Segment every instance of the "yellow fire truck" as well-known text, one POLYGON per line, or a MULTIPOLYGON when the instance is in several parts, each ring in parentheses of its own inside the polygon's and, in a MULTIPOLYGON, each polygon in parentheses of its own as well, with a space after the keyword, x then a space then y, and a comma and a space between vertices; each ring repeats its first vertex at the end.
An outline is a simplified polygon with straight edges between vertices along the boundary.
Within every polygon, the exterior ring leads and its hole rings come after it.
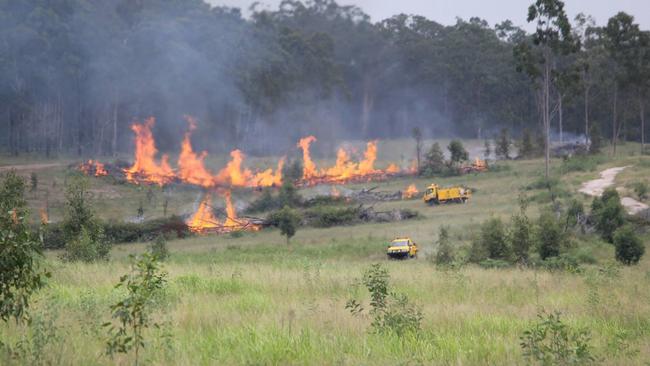
POLYGON ((471 192, 469 189, 461 187, 454 187, 442 188, 435 184, 431 184, 426 190, 423 197, 423 201, 431 205, 437 204, 448 203, 465 203, 471 196, 471 192))

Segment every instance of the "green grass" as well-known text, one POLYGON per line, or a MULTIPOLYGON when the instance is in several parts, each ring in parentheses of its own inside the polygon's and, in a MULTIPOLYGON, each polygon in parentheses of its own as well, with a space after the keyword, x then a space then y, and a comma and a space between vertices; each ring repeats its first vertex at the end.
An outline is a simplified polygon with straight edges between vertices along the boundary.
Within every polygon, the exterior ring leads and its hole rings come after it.
MULTIPOLYGON (((475 175, 429 179, 406 178, 376 184, 380 190, 394 191, 415 183, 420 190, 433 181, 442 185, 465 184, 477 190, 469 204, 428 207, 419 200, 379 203, 374 209, 409 208, 421 212, 421 219, 396 223, 372 223, 352 226, 300 229, 289 246, 276 229, 238 236, 200 236, 169 242, 171 258, 163 267, 170 273, 166 292, 156 301, 155 319, 164 325, 147 331, 148 344, 142 356, 149 364, 172 365, 257 364, 272 365, 336 364, 346 365, 453 364, 519 365, 528 363, 522 358, 519 337, 535 318, 539 308, 562 311, 569 326, 590 329, 595 353, 607 365, 645 365, 650 356, 650 257, 643 258, 638 266, 620 269, 616 275, 605 269, 613 259, 613 248, 590 235, 579 240, 573 254, 592 258, 598 263, 584 265, 584 272, 576 274, 513 268, 492 270, 471 266, 447 270, 435 267, 426 258, 434 251, 439 226, 449 226, 453 245, 465 246, 482 221, 494 215, 507 219, 517 208, 517 195, 540 175, 542 160, 506 162, 510 169, 475 175), (352 316, 345 308, 346 301, 353 297, 369 300, 366 291, 357 284, 365 268, 375 262, 383 262, 390 272, 393 288, 408 295, 424 312, 422 331, 417 337, 370 333, 370 318, 352 316), (421 246, 423 254, 417 261, 386 261, 384 252, 387 241, 398 235, 409 235, 421 246)), ((31 313, 35 319, 51 319, 54 336, 41 347, 28 350, 23 358, 0 359, 1 364, 33 364, 37 353, 51 364, 132 364, 132 356, 120 356, 113 360, 104 355, 106 334, 101 324, 110 319, 109 307, 123 294, 113 287, 128 270, 128 255, 145 251, 146 243, 115 246, 109 263, 77 264, 59 262, 56 251, 47 253, 47 264, 53 275, 47 286, 35 296, 31 313)), ((553 163, 553 172, 566 192, 575 193, 583 181, 596 177, 600 170, 613 166, 634 165, 617 177, 617 185, 624 187, 628 182, 642 179, 650 173, 650 158, 631 154, 637 146, 626 144, 615 159, 604 158, 595 171, 573 171, 562 174, 560 160, 553 163)), ((125 185, 114 185, 102 179, 92 179, 93 188, 99 191, 115 190, 116 198, 96 196, 97 212, 103 218, 122 218, 134 215, 143 189, 125 185)), ((9 323, 0 325, 0 340, 13 344, 21 338, 44 339, 42 331, 9 323)), ((183 190, 171 195, 170 214, 191 210, 197 191, 183 190)), ((44 179, 63 179, 66 170, 60 168, 42 172, 44 179)), ((399 146, 409 141, 387 142, 383 153, 399 154, 399 146)), ((548 203, 535 201, 530 208, 530 217, 548 203)), ((236 194, 236 201, 253 199, 243 191, 236 194)), ((30 196, 30 205, 37 208, 41 197, 30 196)), ((529 196, 540 194, 541 190, 525 191, 529 196)), ((588 204, 589 198, 573 195, 588 204)))

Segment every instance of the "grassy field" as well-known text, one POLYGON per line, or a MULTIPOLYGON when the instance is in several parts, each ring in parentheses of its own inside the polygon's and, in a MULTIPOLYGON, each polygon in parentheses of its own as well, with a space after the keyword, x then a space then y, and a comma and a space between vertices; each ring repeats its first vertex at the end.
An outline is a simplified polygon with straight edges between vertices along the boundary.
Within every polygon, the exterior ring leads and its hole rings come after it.
MULTIPOLYGON (((464 184, 477 191, 469 204, 428 207, 418 200, 380 203, 375 208, 409 208, 420 211, 421 219, 396 223, 378 223, 322 229, 306 228, 299 230, 289 246, 276 230, 233 236, 202 236, 168 242, 173 255, 164 266, 170 280, 164 295, 157 300, 155 317, 163 326, 147 332, 148 343, 142 358, 149 364, 174 365, 259 364, 283 365, 292 364, 382 365, 453 364, 517 365, 526 363, 519 344, 522 333, 535 319, 538 309, 559 310, 570 327, 589 329, 593 351, 603 365, 645 365, 650 356, 650 256, 644 257, 639 265, 625 268, 613 266, 613 248, 593 235, 580 239, 576 249, 589 252, 597 261, 578 273, 539 271, 515 268, 492 270, 469 265, 456 269, 437 268, 426 258, 434 252, 439 226, 450 226, 453 244, 464 248, 482 221, 494 215, 507 219, 516 211, 519 192, 538 178, 543 166, 542 160, 499 162, 497 171, 476 175, 435 179, 441 185, 464 184), (358 282, 365 268, 381 261, 390 271, 392 287, 405 294, 423 310, 422 332, 404 337, 371 333, 369 316, 353 316, 344 306, 351 297, 367 300, 368 294, 358 282), (424 255, 412 261, 386 261, 384 252, 387 241, 398 235, 409 235, 423 248, 424 255)), ((109 307, 124 294, 113 288, 121 275, 129 272, 128 255, 145 251, 147 243, 115 246, 109 263, 85 264, 60 262, 57 251, 45 253, 53 276, 34 299, 32 326, 0 325, 0 338, 10 344, 25 338, 23 358, 1 360, 3 364, 133 364, 133 356, 105 357, 106 332, 100 325, 110 319, 109 307)), ((626 144, 616 158, 599 157, 592 170, 580 172, 561 171, 562 162, 554 161, 554 175, 561 179, 560 189, 588 204, 591 200, 575 193, 582 182, 597 177, 600 170, 615 166, 633 166, 617 177, 616 185, 628 190, 631 183, 650 177, 650 157, 638 156, 638 145, 626 144)), ((140 201, 146 202, 146 188, 111 183, 108 178, 92 179, 96 212, 103 218, 120 220, 134 216, 140 201)), ((39 209, 47 193, 50 203, 51 219, 61 218, 65 165, 38 170, 39 190, 28 194, 31 208, 39 209)), ((180 190, 168 194, 170 214, 191 212, 198 191, 180 190)), ((380 144, 380 164, 400 160, 406 140, 380 144)), ((394 191, 415 183, 421 191, 431 179, 402 179, 377 184, 380 190, 394 191)), ((163 191, 153 187, 155 199, 144 206, 146 217, 160 217, 163 191)), ((531 218, 544 204, 544 190, 529 190, 525 193, 532 199, 531 218)), ((255 198, 243 191, 235 194, 237 202, 255 198)), ((0 165, 31 163, 0 158, 0 165)), ((642 238, 648 243, 650 238, 647 231, 642 238)), ((468 145, 480 146, 475 140, 468 145)))

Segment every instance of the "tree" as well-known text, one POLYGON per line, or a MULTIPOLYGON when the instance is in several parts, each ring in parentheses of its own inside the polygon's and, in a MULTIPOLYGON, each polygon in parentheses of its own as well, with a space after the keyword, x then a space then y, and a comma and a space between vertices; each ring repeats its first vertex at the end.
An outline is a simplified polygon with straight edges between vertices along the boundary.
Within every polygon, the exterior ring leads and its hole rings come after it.
POLYGON ((422 168, 424 175, 431 176, 435 174, 439 174, 444 172, 446 168, 445 163, 444 155, 438 142, 431 145, 430 151, 426 154, 424 164, 422 168))
POLYGON ((448 150, 450 153, 450 165, 457 165, 469 159, 469 155, 465 148, 460 140, 452 140, 448 146, 448 150))
POLYGON ((628 87, 636 83, 638 87, 638 94, 640 99, 645 91, 645 80, 640 84, 634 81, 641 79, 647 75, 637 62, 644 58, 638 54, 643 51, 641 35, 638 24, 634 24, 634 17, 623 12, 620 12, 610 19, 602 31, 604 40, 605 46, 613 62, 612 73, 613 84, 612 89, 612 135, 611 142, 613 147, 612 154, 616 154, 617 144, 622 127, 618 117, 619 89, 628 87))
POLYGON ((549 258, 559 256, 564 244, 564 234, 559 223, 552 213, 548 212, 545 212, 540 215, 537 225, 536 232, 537 250, 542 260, 545 260, 549 258))
POLYGON ((491 156, 492 152, 492 150, 490 140, 487 140, 487 138, 484 142, 484 157, 487 159, 491 156))
POLYGON ((532 245, 531 224, 526 213, 528 203, 525 197, 520 197, 520 212, 512 216, 511 223, 511 230, 509 234, 509 239, 515 260, 520 263, 525 263, 528 261, 529 251, 532 245))
POLYGON ((630 265, 637 264, 642 256, 644 255, 645 247, 642 241, 636 234, 632 226, 630 225, 626 225, 619 228, 614 232, 613 243, 615 247, 616 259, 620 262, 626 265, 630 265))
POLYGON ((280 207, 288 206, 289 207, 296 207, 300 205, 302 201, 302 199, 292 181, 284 180, 282 185, 279 191, 278 196, 278 203, 280 207))
POLYGON ((274 225, 280 229, 281 235, 285 236, 288 244, 290 243, 290 239, 295 235, 296 231, 301 219, 299 215, 292 209, 288 206, 284 206, 281 210, 275 212, 271 215, 269 219, 274 225))
POLYGON ((533 50, 528 42, 521 42, 515 52, 519 63, 518 70, 525 70, 531 79, 537 82, 541 98, 541 112, 545 138, 545 178, 549 178, 550 150, 551 95, 553 79, 557 71, 556 57, 560 54, 565 54, 576 51, 576 44, 571 33, 571 26, 564 10, 564 2, 559 0, 536 0, 528 9, 528 23, 536 21, 536 30, 532 38, 532 42, 537 51, 533 50))
POLYGON ((524 129, 522 133, 522 137, 518 153, 519 157, 526 158, 532 158, 535 154, 535 149, 532 136, 528 129, 524 129))
POLYGON ((131 256, 131 272, 121 277, 119 283, 114 287, 117 289, 122 288, 127 291, 126 297, 111 306, 112 318, 118 321, 116 326, 113 322, 107 322, 102 325, 109 330, 110 339, 107 343, 107 353, 112 356, 116 353, 127 353, 134 349, 135 365, 138 365, 140 349, 145 347, 145 330, 151 326, 158 326, 151 319, 152 308, 154 299, 163 289, 166 283, 167 273, 161 270, 156 257, 146 253, 138 258, 131 256))
POLYGON ((610 243, 613 243, 614 232, 619 228, 625 224, 626 219, 624 209, 620 201, 620 197, 615 188, 608 188, 603 193, 601 197, 594 198, 591 209, 593 218, 594 216, 596 230, 600 233, 603 239, 610 243))
POLYGON ((479 262, 485 259, 502 260, 510 259, 511 251, 508 242, 504 224, 500 218, 492 218, 482 223, 479 235, 472 244, 472 247, 470 256, 473 262, 479 262))
POLYGON ((422 133, 419 127, 414 127, 412 131, 412 136, 415 142, 416 152, 417 171, 420 172, 421 170, 421 162, 422 140, 422 133))
POLYGON ((510 150, 511 142, 507 128, 502 128, 497 140, 495 142, 495 155, 500 158, 505 159, 510 159, 510 150))
POLYGON ((70 178, 66 187, 66 200, 65 213, 63 223, 63 233, 66 243, 66 251, 64 258, 71 261, 75 261, 79 260, 89 262, 108 259, 110 252, 110 244, 105 241, 101 224, 96 218, 89 202, 88 186, 88 182, 86 178, 82 176, 75 176, 70 178))
POLYGON ((450 242, 449 234, 449 230, 447 227, 441 226, 439 230, 438 241, 438 249, 435 256, 435 263, 439 265, 447 265, 453 263, 455 259, 454 251, 452 246, 450 242))
POLYGON ((160 261, 164 261, 169 258, 170 254, 169 250, 167 246, 167 240, 164 234, 159 234, 149 248, 149 253, 160 261))
POLYGON ((27 319, 31 296, 45 285, 45 279, 49 276, 49 272, 41 268, 41 250, 42 242, 30 232, 27 222, 28 212, 24 196, 25 188, 25 183, 23 179, 16 175, 14 171, 10 171, 5 176, 0 188, 0 269, 0 318, 5 322, 12 318, 19 322, 27 319))

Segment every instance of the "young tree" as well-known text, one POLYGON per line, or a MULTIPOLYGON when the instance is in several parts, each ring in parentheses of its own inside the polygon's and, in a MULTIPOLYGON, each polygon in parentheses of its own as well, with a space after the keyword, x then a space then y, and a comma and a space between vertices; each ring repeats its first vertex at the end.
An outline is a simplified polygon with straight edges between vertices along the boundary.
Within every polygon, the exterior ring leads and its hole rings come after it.
POLYGON ((301 219, 297 212, 288 206, 284 206, 281 210, 275 212, 271 215, 269 219, 275 226, 279 228, 282 235, 286 237, 287 243, 288 245, 290 243, 290 239, 294 236, 296 232, 301 219))
POLYGON ((151 319, 152 307, 154 299, 163 289, 166 283, 167 273, 161 270, 156 257, 146 253, 138 258, 131 256, 131 272, 121 277, 115 288, 124 288, 127 292, 127 296, 115 304, 111 306, 112 318, 118 321, 116 326, 112 321, 102 324, 108 330, 110 338, 107 344, 107 353, 112 356, 116 353, 127 353, 134 349, 135 357, 135 365, 138 365, 140 349, 145 347, 145 330, 151 326, 158 326, 151 319))
POLYGON ((289 180, 284 180, 278 194, 278 201, 279 207, 289 206, 290 207, 296 207, 300 205, 302 201, 302 198, 299 194, 293 182, 289 180))
POLYGON ((532 135, 528 129, 524 129, 522 133, 522 137, 518 153, 519 157, 524 158, 532 158, 535 154, 535 147, 534 147, 532 135))
POLYGON ((626 225, 619 228, 614 232, 613 241, 615 247, 616 259, 620 262, 627 265, 637 264, 645 251, 645 247, 643 243, 634 231, 633 227, 630 225, 626 225))
POLYGON ((160 261, 164 261, 168 259, 170 255, 169 250, 167 246, 167 240, 164 234, 160 233, 156 238, 149 248, 149 253, 160 261))
POLYGON ((469 159, 469 155, 463 145, 461 141, 457 140, 452 140, 448 146, 448 150, 450 153, 450 165, 457 165, 469 159))
POLYGON ((614 232, 620 227, 624 225, 626 220, 624 209, 620 201, 620 197, 616 189, 610 188, 604 191, 601 197, 594 198, 592 205, 592 216, 594 217, 596 225, 596 229, 601 235, 603 239, 611 243, 613 243, 614 232))
POLYGON ((506 233, 505 226, 500 218, 491 218, 483 223, 478 238, 472 243, 472 252, 470 256, 474 262, 479 262, 485 259, 505 260, 510 258, 510 247, 509 247, 506 233))
POLYGON ((446 167, 445 162, 444 155, 439 144, 440 143, 435 142, 431 147, 429 151, 426 155, 424 164, 422 168, 424 175, 430 176, 435 174, 439 174, 444 172, 446 167))
POLYGON ((500 158, 505 159, 510 159, 510 150, 511 142, 508 131, 506 128, 501 129, 501 130, 497 140, 495 142, 495 155, 500 158))
POLYGON ((441 226, 439 230, 438 241, 438 249, 435 256, 435 263, 439 265, 447 265, 453 263, 455 259, 454 251, 450 241, 449 233, 449 229, 445 226, 441 226))
POLYGON ((564 245, 564 234, 558 221, 551 212, 545 212, 540 215, 537 225, 536 235, 538 252, 542 260, 552 257, 556 257, 560 255, 561 250, 564 245))
POLYGON ((43 286, 45 278, 49 277, 49 273, 41 268, 41 242, 30 232, 27 222, 27 205, 24 197, 25 187, 25 181, 12 171, 7 173, 0 187, 0 319, 7 321, 12 318, 19 322, 28 319, 28 312, 31 295, 43 286))
POLYGON ((526 213, 528 203, 525 197, 520 197, 520 212, 513 215, 511 220, 512 226, 509 237, 510 245, 513 252, 514 258, 517 262, 525 264, 528 260, 529 255, 529 251, 532 245, 531 224, 526 213))
POLYGON ((420 172, 421 166, 422 139, 423 137, 420 127, 414 127, 412 131, 412 136, 415 142, 416 153, 417 171, 420 172))
POLYGON ((486 139, 484 142, 484 156, 487 160, 491 155, 492 153, 492 149, 490 141, 486 139))
POLYGON ((536 21, 537 26, 532 41, 535 51, 528 42, 521 42, 515 51, 519 63, 518 70, 524 70, 535 81, 539 81, 538 86, 540 90, 542 119, 545 138, 545 177, 549 178, 550 168, 550 133, 551 111, 551 92, 553 79, 557 72, 557 55, 564 54, 576 51, 577 45, 572 36, 570 23, 564 10, 564 2, 560 0, 536 0, 528 9, 527 22, 536 21))
POLYGON ((66 252, 63 258, 73 261, 80 260, 89 262, 108 259, 110 251, 110 246, 104 239, 103 230, 100 223, 95 216, 89 202, 88 186, 88 182, 86 178, 82 176, 76 176, 70 178, 66 187, 66 202, 64 219, 63 224, 63 233, 66 243, 66 252))

